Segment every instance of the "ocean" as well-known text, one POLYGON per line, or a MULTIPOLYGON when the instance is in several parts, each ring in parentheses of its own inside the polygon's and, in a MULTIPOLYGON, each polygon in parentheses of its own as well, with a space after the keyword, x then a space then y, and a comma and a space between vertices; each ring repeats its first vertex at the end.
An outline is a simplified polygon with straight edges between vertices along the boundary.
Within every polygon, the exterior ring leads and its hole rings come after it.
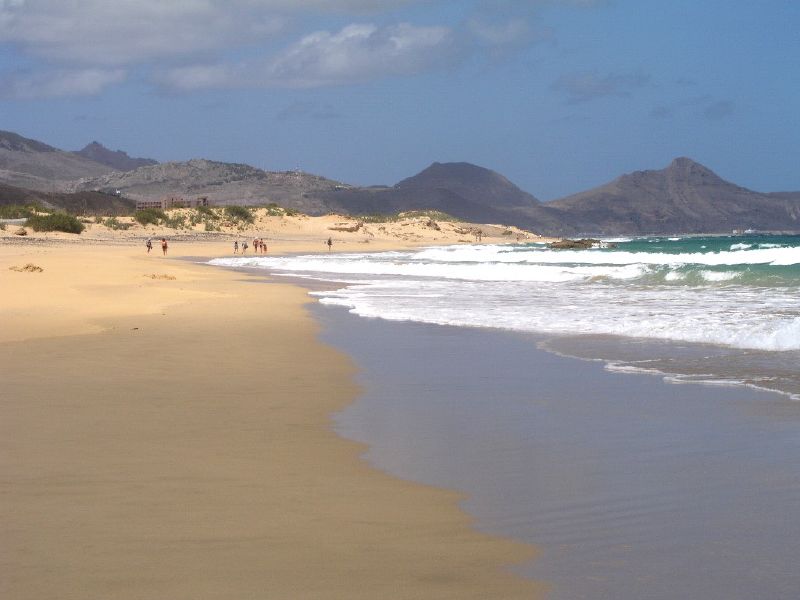
POLYGON ((800 587, 800 520, 800 304, 800 236, 740 236, 732 237, 660 237, 606 240, 607 248, 559 252, 536 244, 439 247, 396 252, 217 258, 213 264, 326 283, 309 287, 320 302, 313 310, 322 327, 322 338, 350 355, 358 368, 359 400, 334 417, 338 433, 366 444, 365 460, 401 478, 463 491, 463 509, 475 517, 478 529, 535 544, 542 552, 533 562, 513 568, 522 575, 551 583, 550 600, 671 600, 677 598, 794 600, 800 587))
POLYGON ((618 238, 605 240, 606 248, 583 250, 552 250, 540 244, 448 246, 393 252, 271 257, 259 256, 216 259, 212 264, 263 269, 275 274, 329 281, 335 284, 330 290, 314 292, 322 304, 343 306, 358 316, 455 326, 492 328, 549 335, 542 345, 553 351, 582 358, 604 360, 608 369, 660 373, 675 383, 696 382, 759 387, 800 399, 800 236, 752 236, 618 238))

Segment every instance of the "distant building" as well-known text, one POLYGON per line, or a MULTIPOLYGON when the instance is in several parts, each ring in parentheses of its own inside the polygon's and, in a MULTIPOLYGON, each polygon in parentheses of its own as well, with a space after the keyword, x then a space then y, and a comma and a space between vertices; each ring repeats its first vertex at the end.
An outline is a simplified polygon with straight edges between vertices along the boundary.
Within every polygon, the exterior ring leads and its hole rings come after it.
POLYGON ((170 196, 157 200, 144 200, 136 202, 136 210, 153 209, 157 209, 166 210, 174 208, 196 208, 202 206, 209 206, 211 205, 207 197, 198 197, 194 199, 186 199, 182 197, 174 196, 170 196))

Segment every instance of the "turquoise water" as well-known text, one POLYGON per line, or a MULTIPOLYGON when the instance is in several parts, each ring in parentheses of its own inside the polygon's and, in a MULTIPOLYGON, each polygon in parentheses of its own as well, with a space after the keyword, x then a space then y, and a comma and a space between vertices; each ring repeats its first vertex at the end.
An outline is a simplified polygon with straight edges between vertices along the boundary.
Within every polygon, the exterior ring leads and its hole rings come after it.
POLYGON ((341 306, 362 317, 466 327, 492 328, 544 335, 551 339, 551 348, 562 353, 607 361, 609 369, 661 372, 680 381, 738 383, 778 391, 800 400, 800 236, 735 236, 622 238, 605 240, 604 247, 582 250, 553 250, 541 244, 448 246, 390 252, 216 259, 215 264, 267 270, 273 273, 335 282, 333 288, 316 294, 322 303, 341 306))
POLYGON ((734 280, 738 284, 769 287, 800 287, 800 263, 786 264, 773 264, 776 256, 789 260, 790 250, 800 247, 800 236, 748 235, 731 236, 685 237, 680 238, 660 237, 621 239, 614 243, 617 247, 606 252, 630 252, 644 255, 657 254, 711 257, 722 255, 730 257, 730 262, 720 265, 701 262, 689 264, 674 271, 662 269, 650 278, 654 282, 660 279, 665 283, 698 285, 709 281, 701 272, 724 273, 734 273, 735 277, 722 279, 726 281, 734 280), (735 256, 729 254, 738 252, 742 263, 738 263, 735 256), (668 277, 669 273, 680 273, 683 277, 668 277))

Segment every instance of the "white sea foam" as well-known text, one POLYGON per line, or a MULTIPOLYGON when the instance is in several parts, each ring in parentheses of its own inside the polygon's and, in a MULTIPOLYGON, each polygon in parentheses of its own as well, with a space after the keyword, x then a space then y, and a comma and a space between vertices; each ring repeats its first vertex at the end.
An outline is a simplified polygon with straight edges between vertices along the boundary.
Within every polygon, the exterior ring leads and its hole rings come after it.
POLYGON ((800 247, 752 248, 717 252, 676 254, 614 250, 558 251, 535 247, 485 246, 432 247, 424 250, 365 254, 343 254, 272 257, 232 257, 210 261, 216 265, 268 269, 274 273, 342 282, 341 289, 316 293, 322 303, 340 305, 363 316, 454 325, 502 328, 523 331, 572 334, 606 334, 716 344, 742 348, 778 351, 800 349, 800 298, 796 286, 761 288, 741 284, 743 272, 800 263, 800 247))
POLYGON ((722 272, 716 271, 702 270, 704 271, 700 271, 700 276, 705 280, 711 282, 716 282, 729 281, 739 276, 740 274, 735 272, 727 271, 722 272))
POLYGON ((787 265, 800 264, 800 247, 782 247, 698 253, 632 252, 628 251, 586 250, 565 250, 533 249, 523 252, 509 249, 504 246, 460 246, 456 247, 437 247, 421 251, 413 260, 440 262, 477 262, 563 264, 612 264, 616 265, 629 264, 662 265, 675 266, 691 264, 713 266, 759 264, 787 265))

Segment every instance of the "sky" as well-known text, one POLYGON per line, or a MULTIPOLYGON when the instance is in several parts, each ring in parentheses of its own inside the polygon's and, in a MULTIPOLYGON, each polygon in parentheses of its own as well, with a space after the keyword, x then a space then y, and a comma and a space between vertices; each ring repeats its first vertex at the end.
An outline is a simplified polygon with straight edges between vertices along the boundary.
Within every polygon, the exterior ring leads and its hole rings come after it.
POLYGON ((689 156, 736 184, 760 191, 800 191, 800 2, 793 0, 0 0, 0 127, 69 151, 95 140, 134 156, 174 162, 196 158, 245 163, 268 170, 299 169, 355 185, 394 184, 435 162, 466 161, 497 171, 543 201, 599 186, 628 171, 665 168, 674 157, 689 156))

